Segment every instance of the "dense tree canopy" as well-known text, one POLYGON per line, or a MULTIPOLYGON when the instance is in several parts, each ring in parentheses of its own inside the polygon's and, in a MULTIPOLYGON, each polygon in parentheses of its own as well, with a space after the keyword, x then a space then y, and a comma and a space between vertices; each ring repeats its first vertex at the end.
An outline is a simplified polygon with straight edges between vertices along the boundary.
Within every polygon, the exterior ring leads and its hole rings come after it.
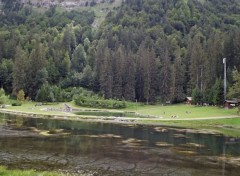
MULTIPOLYGON (((210 0, 206 1, 194 0, 125 0, 122 5, 109 13, 99 29, 95 29, 92 25, 95 19, 94 11, 60 11, 54 6, 41 13, 30 6, 21 4, 19 0, 9 1, 2 0, 0 15, 0 84, 7 92, 16 96, 21 89, 32 99, 36 98, 40 100, 51 85, 55 85, 59 88, 64 88, 76 86, 86 88, 102 94, 106 98, 111 98, 152 103, 159 101, 164 103, 167 101, 180 102, 188 95, 194 95, 203 102, 219 105, 222 100, 220 90, 223 73, 222 57, 227 57, 228 85, 236 85, 236 74, 232 75, 233 70, 240 70, 240 1, 210 0), (214 92, 213 88, 218 88, 219 92, 214 92)), ((236 89, 232 87, 231 92, 236 89)))

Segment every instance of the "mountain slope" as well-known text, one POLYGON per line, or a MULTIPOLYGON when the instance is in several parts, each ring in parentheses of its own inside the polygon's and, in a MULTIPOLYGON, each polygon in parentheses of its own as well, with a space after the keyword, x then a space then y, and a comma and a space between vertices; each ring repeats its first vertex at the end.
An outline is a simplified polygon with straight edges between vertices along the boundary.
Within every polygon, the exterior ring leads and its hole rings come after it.
POLYGON ((0 84, 7 92, 16 95, 22 88, 26 95, 34 99, 39 91, 47 89, 58 92, 59 96, 67 96, 66 91, 60 91, 70 87, 83 87, 99 93, 106 98, 112 98, 153 103, 157 101, 166 102, 180 102, 187 96, 195 95, 197 103, 219 104, 223 100, 222 89, 223 66, 221 58, 227 57, 228 82, 230 86, 234 83, 231 76, 234 69, 240 69, 240 9, 239 0, 225 1, 221 0, 125 0, 122 5, 119 0, 116 9, 113 5, 108 11, 104 3, 89 7, 85 7, 68 10, 55 6, 49 8, 39 7, 39 11, 34 7, 27 5, 23 6, 16 0, 11 1, 4 0, 0 24, 0 84), (103 15, 96 18, 91 9, 96 10, 103 15))

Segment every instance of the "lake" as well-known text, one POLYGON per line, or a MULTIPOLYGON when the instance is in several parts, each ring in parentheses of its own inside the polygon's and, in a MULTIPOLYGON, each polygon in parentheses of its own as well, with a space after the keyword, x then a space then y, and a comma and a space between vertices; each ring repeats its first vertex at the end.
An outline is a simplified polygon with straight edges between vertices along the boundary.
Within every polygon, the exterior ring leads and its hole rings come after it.
POLYGON ((34 117, 26 117, 14 115, 0 114, 0 165, 4 165, 11 169, 13 168, 45 170, 55 170, 65 173, 93 175, 130 176, 202 176, 239 176, 240 170, 240 139, 225 136, 218 134, 202 132, 185 129, 151 125, 151 126, 128 124, 116 124, 100 122, 78 121, 55 119, 47 119, 34 117))

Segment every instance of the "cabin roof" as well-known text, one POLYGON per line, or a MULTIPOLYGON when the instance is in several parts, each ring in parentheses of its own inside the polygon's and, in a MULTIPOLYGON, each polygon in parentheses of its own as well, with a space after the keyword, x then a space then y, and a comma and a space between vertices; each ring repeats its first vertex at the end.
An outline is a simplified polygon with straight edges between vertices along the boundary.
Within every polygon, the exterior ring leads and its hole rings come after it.
POLYGON ((239 102, 236 100, 225 100, 224 103, 230 103, 237 104, 239 102))

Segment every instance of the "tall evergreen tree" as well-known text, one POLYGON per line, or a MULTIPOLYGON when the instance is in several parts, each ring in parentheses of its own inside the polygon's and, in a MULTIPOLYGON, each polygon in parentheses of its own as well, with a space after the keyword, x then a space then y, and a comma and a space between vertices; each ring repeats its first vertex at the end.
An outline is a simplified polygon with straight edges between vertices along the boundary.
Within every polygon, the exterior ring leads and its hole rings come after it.
POLYGON ((211 88, 214 84, 216 79, 221 76, 223 67, 222 65, 223 51, 222 41, 222 37, 220 33, 214 33, 210 35, 210 37, 207 42, 206 50, 205 65, 204 67, 206 68, 204 71, 205 74, 206 88, 211 88))
POLYGON ((233 84, 229 89, 228 97, 232 98, 236 98, 240 99, 240 71, 239 73, 237 69, 234 69, 232 73, 234 83, 233 84))
POLYGON ((173 66, 173 70, 172 75, 173 73, 172 80, 173 78, 172 83, 171 93, 172 98, 171 98, 173 102, 180 102, 185 99, 184 89, 184 85, 186 81, 185 76, 185 69, 186 71, 185 65, 182 58, 181 57, 180 52, 180 48, 178 48, 174 62, 173 66))
POLYGON ((135 101, 135 73, 136 69, 135 64, 135 58, 134 54, 130 51, 128 51, 126 57, 124 58, 123 65, 123 75, 122 82, 123 88, 122 86, 123 92, 123 97, 127 100, 135 101))
POLYGON ((46 67, 47 62, 46 59, 46 50, 43 44, 37 43, 35 47, 30 54, 29 59, 27 71, 27 79, 26 84, 27 88, 26 93, 29 97, 34 99, 36 95, 38 90, 41 86, 42 84, 46 82, 48 77, 48 73, 45 67, 46 67))
POLYGON ((162 65, 160 73, 160 95, 163 102, 170 101, 171 99, 171 94, 172 76, 172 66, 170 62, 169 52, 168 49, 166 49, 163 56, 162 57, 162 61, 161 63, 162 65))
POLYGON ((18 47, 16 51, 14 63, 13 68, 13 90, 12 90, 15 97, 20 90, 25 90, 27 89, 26 85, 27 77, 28 61, 28 56, 26 52, 19 47, 18 47))
POLYGON ((70 53, 66 52, 62 61, 61 74, 62 72, 61 76, 64 77, 65 77, 69 74, 71 66, 71 62, 70 59, 69 54, 70 53))
POLYGON ((104 50, 104 56, 103 61, 100 72, 100 89, 105 98, 110 99, 108 98, 113 98, 112 90, 113 88, 113 81, 112 60, 111 53, 110 49, 106 47, 104 50))
POLYGON ((104 56, 104 52, 106 45, 106 41, 102 40, 99 40, 96 50, 96 63, 94 69, 94 79, 93 90, 97 92, 98 91, 100 91, 100 79, 102 78, 100 78, 103 65, 105 54, 104 56))
POLYGON ((65 50, 66 51, 70 53, 74 53, 73 52, 76 46, 76 38, 75 34, 72 29, 71 27, 67 27, 64 32, 62 42, 62 44, 65 50))
MULTIPOLYGON (((148 77, 144 80, 144 76, 147 76, 146 69, 144 69, 144 67, 147 61, 146 59, 145 44, 146 43, 142 43, 139 48, 138 53, 137 51, 136 64, 136 97, 138 101, 145 101, 144 94, 144 85, 145 87, 145 91, 147 90, 147 81, 149 80, 148 77)), ((146 94, 149 92, 145 92, 145 98, 147 96, 146 94)))
POLYGON ((123 94, 122 93, 122 84, 123 64, 124 58, 126 57, 125 54, 123 46, 120 46, 115 53, 113 57, 112 63, 113 63, 112 67, 113 73, 113 97, 116 98, 121 99, 123 94))
POLYGON ((203 54, 203 50, 201 42, 201 39, 199 35, 196 35, 193 39, 191 44, 190 53, 190 73, 191 83, 192 87, 196 87, 202 91, 203 91, 204 77, 203 79, 204 65, 205 65, 203 59, 204 58, 203 54))
POLYGON ((213 85, 214 89, 213 87, 214 92, 213 101, 215 105, 222 106, 224 102, 224 94, 223 81, 221 79, 217 79, 215 82, 214 87, 213 85))
POLYGON ((86 52, 85 54, 84 47, 80 44, 79 44, 74 51, 73 54, 71 62, 71 66, 74 71, 77 72, 82 72, 87 63, 86 56, 86 52))

